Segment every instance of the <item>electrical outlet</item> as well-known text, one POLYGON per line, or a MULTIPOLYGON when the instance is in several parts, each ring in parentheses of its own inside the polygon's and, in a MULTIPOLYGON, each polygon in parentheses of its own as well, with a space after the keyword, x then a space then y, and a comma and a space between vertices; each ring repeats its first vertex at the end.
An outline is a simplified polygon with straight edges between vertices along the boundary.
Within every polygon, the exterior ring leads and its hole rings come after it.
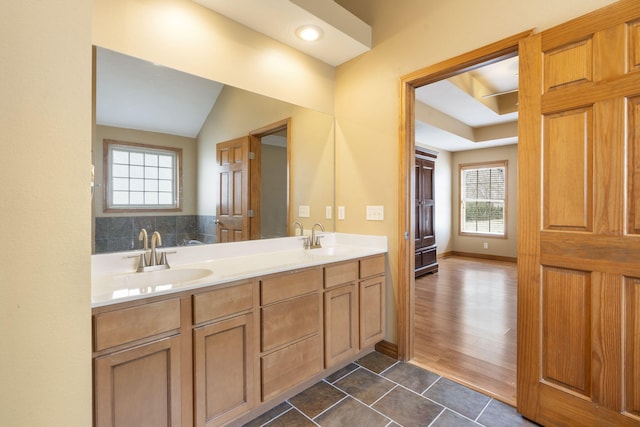
POLYGON ((344 220, 345 218, 345 207, 343 206, 338 206, 338 220, 344 220))
POLYGON ((304 206, 300 205, 299 208, 298 216, 302 218, 306 218, 310 217, 310 207, 308 206, 304 206))
POLYGON ((488 249, 489 247, 489 246, 488 242, 484 242, 483 245, 484 249, 488 249))
POLYGON ((366 220, 379 221, 383 221, 384 219, 384 206, 366 206, 366 220))

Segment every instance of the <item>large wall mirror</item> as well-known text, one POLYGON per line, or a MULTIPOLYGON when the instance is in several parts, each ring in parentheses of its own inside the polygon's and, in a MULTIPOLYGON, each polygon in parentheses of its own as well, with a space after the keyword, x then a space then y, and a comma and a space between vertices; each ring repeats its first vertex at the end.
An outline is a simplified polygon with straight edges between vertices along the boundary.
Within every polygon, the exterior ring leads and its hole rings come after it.
POLYGON ((147 232, 160 231, 164 246, 215 243, 221 239, 216 230, 220 212, 219 167, 215 152, 223 143, 241 138, 260 143, 260 166, 251 168, 262 172, 260 205, 247 205, 254 208, 249 216, 261 218, 260 232, 249 233, 247 239, 282 237, 293 233, 292 221, 301 221, 306 229, 319 222, 329 231, 334 230, 334 121, 333 116, 191 75, 96 46, 94 65, 95 91, 95 124, 92 150, 95 182, 92 203, 93 253, 101 253, 139 249, 138 233, 143 227, 147 232), (180 150, 180 174, 176 192, 181 204, 177 209, 154 210, 148 208, 127 209, 107 207, 107 192, 111 190, 112 162, 104 141, 128 144, 143 148, 156 147, 180 150))

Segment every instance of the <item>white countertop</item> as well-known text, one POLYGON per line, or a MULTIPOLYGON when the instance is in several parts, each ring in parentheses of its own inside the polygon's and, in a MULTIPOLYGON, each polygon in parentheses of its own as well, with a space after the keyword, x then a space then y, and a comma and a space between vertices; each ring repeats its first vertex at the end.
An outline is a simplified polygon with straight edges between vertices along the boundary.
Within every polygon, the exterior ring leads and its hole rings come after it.
POLYGON ((165 249, 160 247, 158 251, 167 251, 167 256, 171 269, 157 272, 136 272, 139 251, 134 251, 92 255, 92 308, 159 295, 167 294, 275 273, 364 257, 387 252, 387 238, 383 236, 358 235, 339 233, 322 233, 322 249, 304 249, 300 237, 292 237, 195 246, 169 248, 165 249))

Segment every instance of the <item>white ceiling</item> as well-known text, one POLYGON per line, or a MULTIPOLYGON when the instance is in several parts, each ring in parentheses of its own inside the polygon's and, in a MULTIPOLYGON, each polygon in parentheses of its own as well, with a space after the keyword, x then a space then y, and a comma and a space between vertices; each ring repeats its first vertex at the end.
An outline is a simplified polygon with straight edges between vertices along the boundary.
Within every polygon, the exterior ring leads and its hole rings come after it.
POLYGON ((418 104, 416 108, 416 143, 448 151, 461 151, 505 145, 517 143, 517 134, 514 130, 515 126, 495 126, 501 124, 517 122, 517 107, 515 103, 518 85, 518 57, 517 56, 476 69, 457 77, 439 81, 419 88, 415 90, 416 103, 421 103, 448 116, 444 118, 431 119, 438 115, 434 113, 420 117, 418 104), (512 102, 515 112, 498 112, 486 105, 501 98, 512 102), (478 135, 491 134, 492 126, 500 131, 495 132, 499 137, 487 139, 478 135), (503 95, 496 95, 504 92, 513 92, 503 95), (511 132, 505 132, 506 127, 511 132))
POLYGON ((371 27, 332 0, 193 0, 193 1, 252 29, 303 52, 333 66, 339 65, 371 49, 371 27), (299 27, 311 24, 322 29, 323 35, 318 41, 306 42, 298 38, 295 33, 299 27))
POLYGON ((191 75, 98 47, 96 53, 96 124, 157 132, 195 138, 199 132, 223 87, 220 83, 191 75))

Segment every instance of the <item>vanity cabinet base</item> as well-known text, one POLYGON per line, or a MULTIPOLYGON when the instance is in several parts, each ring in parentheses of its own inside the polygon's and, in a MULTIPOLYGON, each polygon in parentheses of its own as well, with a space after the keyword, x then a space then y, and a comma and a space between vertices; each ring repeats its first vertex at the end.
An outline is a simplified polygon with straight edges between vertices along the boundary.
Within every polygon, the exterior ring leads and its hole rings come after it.
POLYGON ((94 427, 127 427, 184 426, 207 427, 242 425, 373 350, 376 343, 384 338, 385 312, 385 255, 380 255, 277 273, 243 280, 93 308, 94 427))

